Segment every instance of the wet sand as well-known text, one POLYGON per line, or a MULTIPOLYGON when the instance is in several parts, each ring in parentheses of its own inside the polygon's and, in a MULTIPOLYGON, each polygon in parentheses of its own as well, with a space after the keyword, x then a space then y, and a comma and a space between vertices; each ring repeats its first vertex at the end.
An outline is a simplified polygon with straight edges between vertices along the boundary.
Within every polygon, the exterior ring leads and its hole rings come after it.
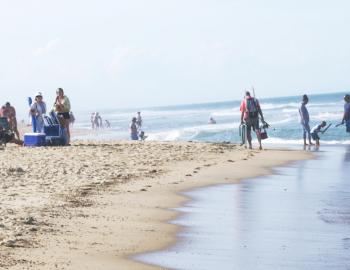
POLYGON ((307 152, 277 150, 249 151, 232 144, 149 142, 82 142, 74 141, 70 147, 54 147, 32 148, 9 146, 0 151, 1 194, 0 199, 0 268, 11 269, 80 269, 158 269, 151 266, 136 262, 130 259, 133 254, 160 249, 173 244, 176 240, 177 226, 166 223, 176 217, 178 213, 167 209, 177 207, 188 199, 177 192, 192 188, 222 183, 234 183, 244 178, 269 174, 271 167, 295 160, 310 158, 307 152))
POLYGON ((179 242, 170 248, 154 253, 138 255, 137 259, 171 269, 189 269, 193 270, 220 269, 306 269, 336 269, 349 270, 350 264, 350 146, 322 147, 322 151, 316 152, 316 159, 296 162, 289 166, 276 169, 274 175, 245 180, 233 185, 221 185, 193 190, 185 193, 192 200, 178 210, 184 214, 171 223, 182 226, 183 230, 178 234, 179 242))

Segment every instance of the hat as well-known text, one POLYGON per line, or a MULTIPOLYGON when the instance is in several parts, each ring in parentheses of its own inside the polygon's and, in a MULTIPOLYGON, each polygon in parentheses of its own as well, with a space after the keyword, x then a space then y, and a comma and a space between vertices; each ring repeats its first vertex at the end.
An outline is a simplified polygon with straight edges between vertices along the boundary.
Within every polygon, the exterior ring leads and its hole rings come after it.
POLYGON ((346 101, 349 101, 350 99, 350 95, 348 94, 347 93, 344 97, 345 102, 346 101))
POLYGON ((42 95, 43 97, 42 92, 37 92, 35 95, 35 97, 41 96, 42 98, 42 95))
POLYGON ((304 101, 308 100, 308 97, 305 93, 302 97, 303 102, 304 101))

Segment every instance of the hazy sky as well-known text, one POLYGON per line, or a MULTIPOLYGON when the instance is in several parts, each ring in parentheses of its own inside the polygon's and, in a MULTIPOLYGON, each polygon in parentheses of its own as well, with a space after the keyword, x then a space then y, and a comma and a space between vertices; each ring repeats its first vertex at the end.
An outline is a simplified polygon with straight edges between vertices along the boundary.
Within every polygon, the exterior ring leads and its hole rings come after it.
POLYGON ((350 1, 294 0, 287 1, 275 0, 125 0, 95 0, 62 0, 58 1, 42 0, 0 0, 1 65, 0 70, 0 102, 11 101, 19 111, 26 111, 26 97, 32 95, 37 91, 42 91, 48 104, 53 102, 56 87, 63 87, 72 102, 73 110, 105 108, 136 107, 231 100, 241 98, 244 88, 254 85, 259 96, 263 97, 299 94, 343 91, 350 89, 350 37, 348 33, 350 24, 350 1))

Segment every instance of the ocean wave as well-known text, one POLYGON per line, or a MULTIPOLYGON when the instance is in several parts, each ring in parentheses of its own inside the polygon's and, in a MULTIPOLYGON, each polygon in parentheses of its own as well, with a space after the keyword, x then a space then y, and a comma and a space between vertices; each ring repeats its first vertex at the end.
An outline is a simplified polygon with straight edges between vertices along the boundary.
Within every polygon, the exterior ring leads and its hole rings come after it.
POLYGON ((321 113, 315 114, 311 114, 311 119, 324 120, 341 120, 343 116, 343 113, 341 112, 323 112, 321 113))
POLYGON ((238 130, 240 123, 238 122, 234 122, 233 123, 210 125, 206 125, 176 129, 171 130, 152 133, 148 133, 148 140, 159 141, 157 140, 164 141, 191 140, 205 140, 206 138, 209 140, 214 137, 219 137, 226 138, 228 133, 232 133, 232 134, 238 130))

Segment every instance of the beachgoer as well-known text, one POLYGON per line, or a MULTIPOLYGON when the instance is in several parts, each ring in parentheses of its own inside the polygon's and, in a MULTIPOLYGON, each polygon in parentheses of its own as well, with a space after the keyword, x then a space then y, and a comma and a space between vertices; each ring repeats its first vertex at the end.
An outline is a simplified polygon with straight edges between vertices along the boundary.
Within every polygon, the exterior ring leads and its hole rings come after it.
POLYGON ((323 121, 318 125, 314 126, 311 130, 311 136, 314 141, 316 141, 316 146, 320 146, 320 138, 318 134, 319 133, 324 133, 325 130, 322 130, 322 128, 325 128, 327 124, 325 121, 323 121))
POLYGON ((131 122, 130 125, 130 132, 131 140, 137 140, 139 139, 138 134, 138 130, 136 122, 137 122, 137 118, 135 117, 133 117, 131 122))
POLYGON ((98 124, 101 129, 103 128, 103 120, 100 114, 98 112, 98 119, 97 117, 98 124))
POLYGON ((14 133, 7 131, 0 125, 0 144, 4 144, 6 145, 8 143, 14 143, 18 145, 23 145, 23 141, 20 140, 15 138, 14 133))
POLYGON ((46 105, 44 101, 43 100, 43 96, 41 92, 37 92, 35 96, 35 100, 31 106, 30 111, 31 115, 35 117, 36 121, 36 128, 35 132, 39 133, 43 133, 44 131, 44 120, 43 115, 46 114, 46 105))
POLYGON ((72 111, 68 114, 70 115, 69 122, 72 126, 73 125, 75 121, 75 117, 72 111))
POLYGON ((208 123, 209 124, 216 124, 216 122, 214 118, 212 117, 210 117, 208 123))
POLYGON ((149 136, 145 135, 145 132, 144 131, 140 131, 139 133, 139 137, 141 141, 143 141, 149 136))
POLYGON ((8 118, 4 115, 6 115, 6 108, 4 104, 2 107, 1 105, 0 113, 0 117, 5 117, 8 118))
POLYGON ((345 102, 344 107, 344 111, 343 118, 341 123, 344 124, 345 122, 346 126, 346 132, 349 132, 350 134, 350 94, 349 96, 348 94, 344 96, 344 100, 345 102))
POLYGON ((10 128, 15 134, 18 140, 20 140, 20 137, 19 132, 17 126, 16 111, 14 107, 8 102, 6 102, 5 106, 2 107, 2 117, 6 117, 8 120, 10 128))
POLYGON ((63 125, 66 130, 67 134, 67 144, 71 143, 70 142, 70 138, 69 121, 70 117, 69 113, 71 109, 71 107, 69 99, 65 94, 64 96, 64 91, 61 87, 56 90, 56 97, 54 105, 54 111, 56 112, 58 116, 61 120, 63 125))
POLYGON ((142 121, 141 112, 137 112, 137 117, 136 124, 138 128, 141 128, 142 124, 142 121))
POLYGON ((308 145, 306 142, 306 135, 308 138, 309 144, 312 145, 314 144, 311 141, 311 133, 309 123, 309 115, 306 105, 309 101, 309 99, 307 95, 306 94, 302 96, 302 101, 299 107, 300 122, 302 126, 303 130, 303 134, 304 146, 308 145))
POLYGON ((111 128, 111 125, 109 121, 107 120, 105 120, 105 124, 106 128, 111 128))
POLYGON ((252 143, 251 128, 252 130, 252 127, 256 134, 259 144, 259 148, 261 151, 262 147, 260 134, 259 121, 259 114, 262 122, 265 123, 262 111, 259 102, 256 98, 252 97, 251 96, 249 91, 246 91, 245 96, 240 106, 241 116, 241 124, 245 124, 246 126, 247 138, 249 146, 249 149, 252 149, 252 143))
POLYGON ((98 129, 103 127, 102 123, 102 119, 99 113, 98 112, 94 112, 96 113, 93 113, 92 118, 92 122, 93 128, 97 130, 98 129))
POLYGON ((95 127, 95 113, 92 113, 90 119, 91 123, 91 127, 94 131, 95 127))

